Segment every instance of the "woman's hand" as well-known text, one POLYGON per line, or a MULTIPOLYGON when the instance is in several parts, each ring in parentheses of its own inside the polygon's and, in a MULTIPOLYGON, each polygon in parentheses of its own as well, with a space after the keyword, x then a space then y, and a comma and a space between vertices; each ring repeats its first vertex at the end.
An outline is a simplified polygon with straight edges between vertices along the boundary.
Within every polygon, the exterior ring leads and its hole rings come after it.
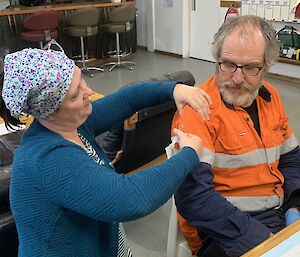
POLYGON ((180 149, 186 146, 188 146, 194 149, 199 157, 200 154, 202 149, 202 142, 201 138, 195 135, 190 133, 186 133, 178 129, 174 128, 173 133, 174 131, 174 135, 176 135, 178 139, 178 144, 180 149))
POLYGON ((209 105, 212 103, 209 95, 201 89, 196 87, 189 86, 182 84, 177 84, 174 89, 174 98, 177 108, 179 112, 180 113, 185 104, 188 104, 200 114, 204 120, 208 120, 209 118, 210 113, 210 109, 209 105))

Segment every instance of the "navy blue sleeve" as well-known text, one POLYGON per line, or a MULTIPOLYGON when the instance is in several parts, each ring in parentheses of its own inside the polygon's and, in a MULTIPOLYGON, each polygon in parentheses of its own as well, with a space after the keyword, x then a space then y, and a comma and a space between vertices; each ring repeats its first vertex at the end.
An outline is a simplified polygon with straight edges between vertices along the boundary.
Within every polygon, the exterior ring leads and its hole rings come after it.
POLYGON ((246 213, 244 213, 230 203, 215 190, 213 184, 213 175, 209 164, 204 163, 201 166, 189 173, 187 177, 175 195, 176 206, 180 214, 192 225, 196 227, 202 233, 213 239, 225 250, 226 254, 232 257, 239 256, 254 247, 268 238, 270 234, 270 230, 263 224, 246 213))
MULTIPOLYGON (((293 197, 297 197, 299 195, 297 194, 292 194, 295 192, 299 190, 300 188, 300 150, 298 145, 295 149, 287 153, 280 156, 280 158, 278 168, 282 173, 285 179, 283 189, 284 187, 285 197, 285 201, 286 209, 288 209, 289 203, 298 201, 293 200, 293 197)), ((298 203, 298 204, 300 208, 300 203, 298 203)), ((295 206, 289 206, 292 207, 297 207, 295 206)))
POLYGON ((176 82, 144 82, 123 88, 92 103, 93 107, 92 114, 88 118, 89 127, 94 131, 95 135, 98 135, 114 126, 115 125, 122 122, 138 111, 145 108, 161 104, 168 101, 173 100, 173 92, 176 82))

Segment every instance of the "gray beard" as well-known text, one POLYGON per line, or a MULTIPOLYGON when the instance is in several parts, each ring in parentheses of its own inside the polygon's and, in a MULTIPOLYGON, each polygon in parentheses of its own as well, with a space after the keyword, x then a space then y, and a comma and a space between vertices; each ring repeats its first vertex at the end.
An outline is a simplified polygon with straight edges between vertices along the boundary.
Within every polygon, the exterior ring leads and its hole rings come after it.
POLYGON ((222 96, 222 99, 227 103, 231 105, 241 106, 241 107, 245 108, 250 106, 258 95, 258 89, 257 89, 253 92, 246 92, 240 95, 236 96, 235 96, 228 92, 226 88, 221 88, 219 89, 222 96))
POLYGON ((228 92, 227 87, 227 86, 223 87, 224 84, 230 84, 230 82, 222 83, 221 83, 218 69, 216 69, 215 75, 217 86, 222 96, 223 101, 231 105, 241 106, 241 107, 245 108, 250 106, 256 98, 258 94, 259 89, 261 86, 261 79, 259 82, 256 86, 255 90, 251 89, 255 86, 249 85, 248 83, 244 83, 240 86, 245 89, 243 91, 240 95, 236 96, 228 92))

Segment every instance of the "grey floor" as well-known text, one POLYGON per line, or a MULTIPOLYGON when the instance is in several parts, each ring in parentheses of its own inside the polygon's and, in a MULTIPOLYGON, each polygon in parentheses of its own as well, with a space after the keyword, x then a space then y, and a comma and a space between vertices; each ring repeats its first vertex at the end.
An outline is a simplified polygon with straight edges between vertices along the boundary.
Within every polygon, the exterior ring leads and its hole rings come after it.
MULTIPOLYGON (((118 89, 123 85, 150 78, 168 72, 182 70, 188 70, 193 73, 196 83, 200 83, 213 73, 215 64, 208 62, 192 59, 184 59, 173 57, 152 53, 139 49, 135 55, 134 60, 138 66, 132 71, 118 69, 111 72, 99 73, 95 73, 94 78, 85 77, 86 81, 91 85, 93 89, 106 95, 118 89)), ((168 224, 171 206, 170 201, 153 213, 143 218, 133 222, 129 222, 125 224, 125 228, 133 253, 135 257, 165 257, 167 240, 168 224)), ((298 139, 300 139, 300 84, 296 84, 279 80, 271 79, 267 78, 267 80, 277 87, 284 101, 286 111, 289 117, 289 121, 298 139)))

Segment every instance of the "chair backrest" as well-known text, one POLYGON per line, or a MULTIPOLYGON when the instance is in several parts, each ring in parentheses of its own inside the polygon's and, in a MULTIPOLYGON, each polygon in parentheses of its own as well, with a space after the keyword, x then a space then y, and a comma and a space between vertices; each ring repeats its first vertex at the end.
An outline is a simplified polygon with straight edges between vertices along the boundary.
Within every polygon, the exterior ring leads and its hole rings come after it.
POLYGON ((121 6, 117 7, 111 11, 109 12, 108 17, 109 22, 116 23, 130 22, 134 21, 136 14, 136 12, 135 5, 127 5, 125 6, 121 6))
POLYGON ((164 153, 166 147, 170 142, 170 131, 172 119, 176 109, 174 102, 167 102, 167 103, 150 108, 144 109, 138 112, 130 119, 124 122, 122 146, 121 145, 122 153, 121 158, 114 164, 115 168, 118 172, 126 173, 139 167, 149 162, 164 153))
POLYGON ((296 8, 295 11, 295 18, 300 18, 300 3, 299 3, 296 8))
POLYGON ((77 10, 67 15, 67 24, 71 25, 72 26, 94 26, 98 24, 100 15, 99 10, 96 8, 87 8, 83 9, 77 10))
MULTIPOLYGON (((114 165, 117 172, 123 173, 127 173, 151 161, 165 152, 165 148, 170 142, 170 132, 172 119, 176 109, 174 102, 172 101, 164 104, 144 109, 136 113, 122 124, 120 124, 107 132, 99 138, 98 142, 110 159, 114 161, 114 165)), ((195 84, 194 76, 188 71, 180 71, 162 75, 162 76, 154 78, 146 81, 180 81, 191 86, 195 84)))
POLYGON ((45 30, 50 30, 55 29, 58 27, 59 23, 59 14, 57 11, 49 10, 44 10, 30 15, 29 15, 24 19, 23 24, 24 28, 28 30, 38 31, 45 30))

